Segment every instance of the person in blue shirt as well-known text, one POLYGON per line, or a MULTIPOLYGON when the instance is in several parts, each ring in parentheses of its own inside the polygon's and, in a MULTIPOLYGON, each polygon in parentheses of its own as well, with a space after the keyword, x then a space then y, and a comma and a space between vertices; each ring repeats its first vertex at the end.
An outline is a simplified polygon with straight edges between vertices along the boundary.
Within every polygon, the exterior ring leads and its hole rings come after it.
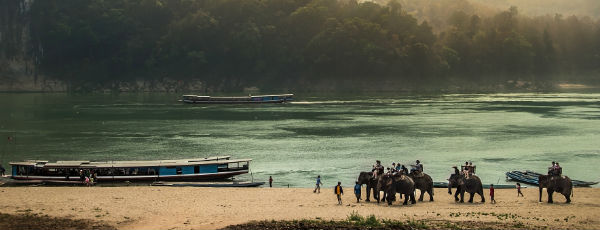
POLYGON ((361 186, 357 180, 356 183, 354 187, 354 192, 356 196, 357 202, 358 204, 361 199, 361 186))
POLYGON ((314 193, 318 193, 316 192, 320 193, 320 185, 322 185, 320 176, 319 174, 316 180, 316 186, 314 191, 312 192, 314 193))

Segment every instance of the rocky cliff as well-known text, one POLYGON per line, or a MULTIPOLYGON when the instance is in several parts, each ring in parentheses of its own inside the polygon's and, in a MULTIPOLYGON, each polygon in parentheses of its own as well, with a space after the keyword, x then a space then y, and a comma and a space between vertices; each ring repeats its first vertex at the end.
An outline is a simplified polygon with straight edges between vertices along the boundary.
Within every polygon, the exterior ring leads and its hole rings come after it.
POLYGON ((82 85, 73 86, 65 82, 53 78, 42 73, 39 67, 40 61, 44 54, 44 48, 41 42, 36 37, 35 32, 32 27, 30 9, 35 0, 0 0, 0 92, 53 92, 76 91, 98 92, 109 91, 135 92, 146 91, 170 92, 187 91, 212 91, 209 89, 204 89, 204 84, 200 81, 178 81, 170 79, 148 80, 141 80, 129 82, 113 82, 104 84, 82 85))
POLYGON ((43 48, 39 43, 32 39, 30 10, 33 0, 0 0, 0 91, 62 91, 66 90, 66 85, 61 82, 49 79, 44 75, 39 73, 37 66, 40 55, 43 55, 43 48))

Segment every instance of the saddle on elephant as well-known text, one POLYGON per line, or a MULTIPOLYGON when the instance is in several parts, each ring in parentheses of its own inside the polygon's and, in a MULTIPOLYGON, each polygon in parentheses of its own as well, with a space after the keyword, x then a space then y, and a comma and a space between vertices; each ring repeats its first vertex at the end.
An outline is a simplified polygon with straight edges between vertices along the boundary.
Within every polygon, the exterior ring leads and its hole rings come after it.
POLYGON ((421 171, 412 171, 410 175, 413 177, 417 178, 424 177, 424 173, 421 171))

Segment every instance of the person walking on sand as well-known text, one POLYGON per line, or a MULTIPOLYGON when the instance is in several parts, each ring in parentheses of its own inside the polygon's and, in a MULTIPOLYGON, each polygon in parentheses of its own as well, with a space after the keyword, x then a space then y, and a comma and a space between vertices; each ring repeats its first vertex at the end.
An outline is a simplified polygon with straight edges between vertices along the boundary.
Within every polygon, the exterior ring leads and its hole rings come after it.
POLYGON ((361 199, 361 186, 357 180, 356 183, 354 187, 354 191, 357 201, 358 204, 361 199))
POLYGON ((496 203, 495 199, 494 198, 494 187, 492 183, 490 186, 489 192, 490 190, 490 195, 491 203, 496 203))
POLYGON ((521 195, 520 196, 524 197, 523 193, 521 191, 521 187, 520 183, 517 183, 516 186, 518 194, 517 195, 517 196, 521 195))
POLYGON ((339 206, 340 205, 342 205, 342 202, 341 195, 343 195, 343 189, 341 185, 341 181, 340 183, 339 181, 336 187, 335 185, 334 192, 337 196, 339 206))
POLYGON ((272 187, 272 183, 273 181, 272 176, 269 176, 269 187, 272 187))
POLYGON ((320 176, 319 174, 316 180, 316 186, 314 191, 312 192, 314 193, 318 193, 316 192, 320 193, 320 185, 322 185, 320 176))

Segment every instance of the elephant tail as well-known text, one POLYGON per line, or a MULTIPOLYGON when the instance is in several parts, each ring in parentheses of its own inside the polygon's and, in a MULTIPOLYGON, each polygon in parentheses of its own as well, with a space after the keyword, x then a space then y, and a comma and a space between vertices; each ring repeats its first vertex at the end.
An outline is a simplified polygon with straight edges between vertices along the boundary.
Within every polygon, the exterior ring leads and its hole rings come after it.
POLYGON ((574 197, 574 187, 572 184, 571 189, 571 197, 574 197))

